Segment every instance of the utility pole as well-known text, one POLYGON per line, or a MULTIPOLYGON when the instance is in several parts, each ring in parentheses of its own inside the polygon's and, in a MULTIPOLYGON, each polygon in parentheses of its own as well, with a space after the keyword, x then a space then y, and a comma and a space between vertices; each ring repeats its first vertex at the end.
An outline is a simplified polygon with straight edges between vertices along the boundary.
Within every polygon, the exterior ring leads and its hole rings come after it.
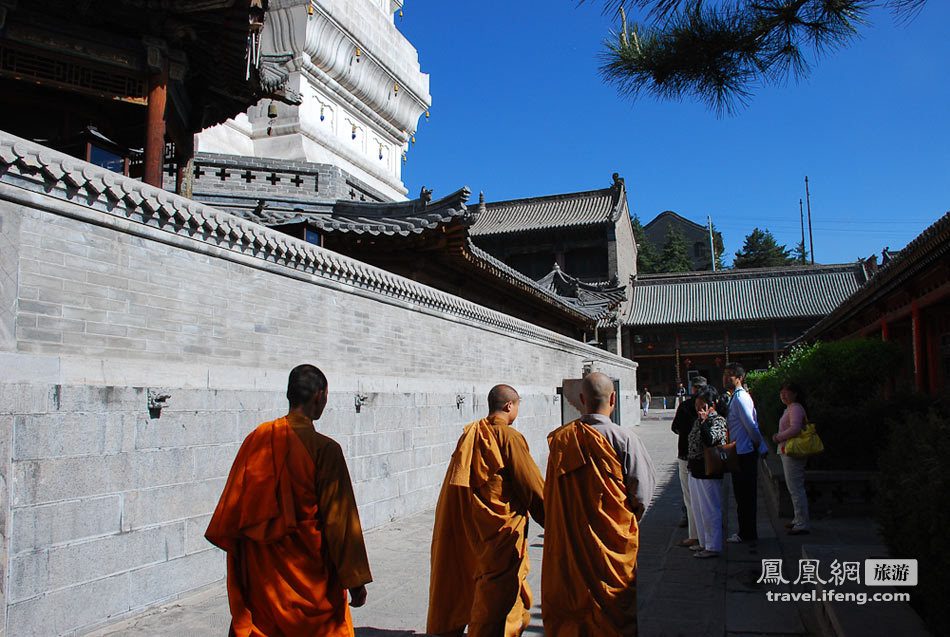
POLYGON ((712 270, 716 272, 716 260, 715 247, 713 238, 713 234, 711 221, 711 217, 707 215, 711 257, 712 270))
POLYGON ((810 204, 810 199, 808 177, 805 175, 806 195, 806 200, 808 211, 809 238, 811 259, 811 264, 814 264, 814 252, 812 228, 812 224, 810 204))
POLYGON ((802 257, 802 261, 803 265, 806 261, 808 256, 807 248, 805 243, 804 224, 804 220, 803 203, 801 197, 799 201, 800 205, 801 229, 801 242, 803 250, 802 257))

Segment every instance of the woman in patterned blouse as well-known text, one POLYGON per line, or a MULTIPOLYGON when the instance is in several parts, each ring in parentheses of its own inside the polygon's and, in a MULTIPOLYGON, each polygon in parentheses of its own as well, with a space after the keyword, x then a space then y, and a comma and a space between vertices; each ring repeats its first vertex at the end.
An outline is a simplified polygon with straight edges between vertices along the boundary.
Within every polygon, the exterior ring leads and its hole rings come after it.
MULTIPOLYGON (((718 557, 722 547, 722 515, 721 488, 722 474, 706 475, 704 449, 727 443, 727 426, 725 417, 717 412, 718 393, 715 388, 708 386, 696 396, 695 403, 698 416, 688 436, 688 452, 689 486, 696 522, 699 544, 691 548, 696 558, 711 558, 718 557)), ((727 402, 723 401, 719 403, 719 411, 728 411, 727 402)))

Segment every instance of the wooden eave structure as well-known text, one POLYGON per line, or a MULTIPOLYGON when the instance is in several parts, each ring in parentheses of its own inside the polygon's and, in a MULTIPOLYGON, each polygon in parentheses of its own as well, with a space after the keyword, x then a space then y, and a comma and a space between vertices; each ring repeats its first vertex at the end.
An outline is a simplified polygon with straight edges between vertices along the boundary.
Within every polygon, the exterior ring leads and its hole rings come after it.
MULTIPOLYGON (((259 39, 269 0, 23 0, 0 6, 0 79, 7 89, 0 103, 6 105, 5 115, 22 110, 37 119, 74 118, 68 125, 78 131, 91 122, 104 136, 129 149, 145 149, 145 181, 161 187, 161 165, 167 140, 174 142, 176 150, 187 163, 193 154, 193 134, 240 114, 264 95, 260 70, 259 39)), ((36 132, 41 122, 17 118, 3 126, 44 143, 56 141, 36 132)))
POLYGON ((832 340, 868 335, 879 330, 887 331, 887 325, 911 317, 922 309, 950 298, 950 211, 923 232, 902 250, 878 269, 868 281, 834 310, 803 334, 799 341, 811 342, 820 339, 832 340))
POLYGON ((321 236, 323 246, 336 251, 563 334, 574 337, 594 327, 595 316, 545 288, 475 245, 468 234, 479 213, 477 208, 473 211, 464 206, 470 192, 464 188, 440 200, 429 203, 424 198, 393 204, 365 204, 338 201, 331 216, 335 224, 322 216, 314 216, 306 222, 309 229, 321 236), (424 226, 398 232, 384 232, 380 229, 400 218, 399 208, 417 218, 425 210, 431 210, 432 220, 424 226), (380 224, 340 223, 342 215, 361 214, 360 219, 376 210, 380 211, 380 224))
POLYGON ((483 209, 483 201, 474 209, 465 205, 470 195, 469 188, 462 188, 438 200, 432 201, 430 191, 423 190, 418 198, 402 202, 368 203, 341 200, 328 205, 325 212, 277 212, 266 208, 242 213, 243 217, 302 238, 318 238, 322 246, 335 251, 573 338, 592 328, 598 315, 577 306, 572 299, 563 298, 479 248, 470 237, 470 229, 483 209))

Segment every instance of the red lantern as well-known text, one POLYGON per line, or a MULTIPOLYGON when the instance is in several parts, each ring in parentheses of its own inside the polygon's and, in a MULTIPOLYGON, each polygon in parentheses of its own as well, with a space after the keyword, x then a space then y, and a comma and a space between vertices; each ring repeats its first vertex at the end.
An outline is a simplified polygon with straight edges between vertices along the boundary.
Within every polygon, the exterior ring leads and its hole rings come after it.
POLYGON ((720 357, 716 357, 718 358, 715 358, 715 363, 717 367, 721 367, 722 365, 722 360, 720 357))
POLYGON ((690 367, 692 362, 691 359, 687 358, 684 360, 684 364, 686 367, 690 367))

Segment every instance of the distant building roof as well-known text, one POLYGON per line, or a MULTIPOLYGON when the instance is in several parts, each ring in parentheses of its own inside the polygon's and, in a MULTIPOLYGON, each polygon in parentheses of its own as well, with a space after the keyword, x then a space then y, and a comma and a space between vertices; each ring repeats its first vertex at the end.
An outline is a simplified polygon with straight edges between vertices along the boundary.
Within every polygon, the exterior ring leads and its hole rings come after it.
POLYGON ((537 281, 539 286, 552 292, 562 299, 569 300, 573 299, 575 304, 586 313, 600 319, 627 299, 626 287, 616 285, 616 281, 601 283, 585 283, 563 272, 556 263, 554 268, 549 274, 537 281))
POLYGON ((470 231, 473 236, 481 236, 525 232, 546 229, 613 224, 623 212, 626 195, 622 178, 614 173, 614 185, 604 189, 487 203, 470 231))
MULTIPOLYGON (((659 214, 652 220, 644 226, 644 230, 649 230, 656 224, 664 220, 668 222, 676 222, 684 226, 693 228, 704 232, 707 230, 706 226, 698 224, 672 211, 668 210, 659 214)), ((666 233, 666 229, 664 225, 662 232, 666 233)))
POLYGON ((739 322, 788 318, 823 317, 836 308, 868 279, 861 262, 849 264, 799 266, 653 275, 641 275, 633 283, 630 306, 624 324, 636 326, 739 322))

